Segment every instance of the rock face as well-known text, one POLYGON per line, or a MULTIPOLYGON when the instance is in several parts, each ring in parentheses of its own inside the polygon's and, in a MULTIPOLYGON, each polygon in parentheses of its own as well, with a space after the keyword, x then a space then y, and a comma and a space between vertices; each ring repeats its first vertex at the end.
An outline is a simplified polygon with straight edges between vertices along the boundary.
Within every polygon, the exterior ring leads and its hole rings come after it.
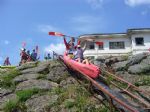
POLYGON ((52 81, 56 82, 60 83, 59 82, 67 76, 65 75, 69 73, 67 72, 65 67, 61 66, 57 66, 59 67, 51 68, 54 70, 50 70, 49 74, 47 75, 47 79, 52 81))
POLYGON ((128 61, 127 66, 132 66, 132 65, 140 63, 141 61, 147 57, 147 54, 145 53, 140 53, 142 54, 138 54, 136 55, 131 57, 128 61))
MULTIPOLYGON (((83 81, 83 85, 73 77, 74 75, 67 71, 67 69, 57 61, 55 59, 54 61, 34 62, 27 63, 23 65, 16 68, 14 69, 20 72, 19 73, 12 71, 4 70, 2 76, 6 72, 6 77, 1 77, 1 74, 0 76, 0 111, 7 111, 5 110, 3 109, 7 108, 9 112, 12 112, 16 110, 20 110, 24 112, 81 112, 79 111, 84 112, 97 111, 97 110, 101 111, 102 108, 97 99, 91 98, 92 96, 90 92, 86 89, 88 86, 89 82, 83 81), (8 103, 9 99, 11 101, 15 101, 15 103, 10 102, 8 103), (2 79, 3 82, 1 82, 2 79)), ((140 55, 138 59, 134 57, 134 61, 128 60, 130 61, 124 61, 124 58, 116 59, 111 57, 111 60, 113 60, 113 64, 109 67, 113 67, 118 74, 116 74, 120 76, 132 83, 136 83, 137 81, 141 81, 141 75, 135 76, 137 75, 133 75, 133 71, 136 74, 144 71, 149 72, 149 64, 150 56, 145 57, 145 55, 140 55), (131 72, 131 68, 135 70, 132 70, 132 74, 128 73, 128 71, 131 72), (142 63, 144 66, 141 67, 142 63), (140 70, 142 71, 137 71, 140 70)), ((96 62, 98 66, 107 70, 107 67, 105 63, 100 62, 96 62)), ((142 86, 140 87, 144 88, 145 87, 145 83, 142 79, 142 86)), ((147 77, 146 79, 146 80, 148 84, 147 77)))
POLYGON ((8 102, 10 100, 15 100, 17 98, 16 94, 10 94, 6 95, 2 96, 4 97, 0 97, 0 110, 4 108, 6 102, 8 102))
POLYGON ((22 70, 35 67, 37 66, 37 62, 29 62, 22 65, 23 66, 19 66, 15 69, 19 70, 22 70))
POLYGON ((18 83, 23 82, 28 80, 37 79, 40 75, 41 74, 36 74, 30 73, 32 74, 28 73, 30 74, 25 74, 18 76, 12 80, 14 80, 14 82, 18 83))
POLYGON ((54 96, 45 95, 41 96, 34 96, 30 99, 26 101, 26 106, 28 107, 27 111, 30 112, 34 112, 32 111, 37 112, 46 112, 46 107, 49 106, 49 103, 54 101, 58 99, 58 96, 56 95, 54 96))
POLYGON ((43 90, 50 90, 56 87, 58 87, 58 84, 56 83, 44 80, 29 80, 27 81, 26 81, 17 85, 16 91, 30 89, 37 88, 43 90))
POLYGON ((128 62, 127 61, 123 61, 121 62, 120 62, 113 64, 113 69, 116 71, 121 71, 125 69, 128 62))

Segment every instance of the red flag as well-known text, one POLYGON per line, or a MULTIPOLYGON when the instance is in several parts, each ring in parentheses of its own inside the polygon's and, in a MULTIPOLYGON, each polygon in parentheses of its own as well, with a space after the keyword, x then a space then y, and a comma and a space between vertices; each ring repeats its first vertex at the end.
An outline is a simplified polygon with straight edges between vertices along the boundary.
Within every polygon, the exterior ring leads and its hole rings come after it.
POLYGON ((49 35, 58 36, 64 36, 64 34, 57 32, 49 32, 49 35))
POLYGON ((98 45, 103 45, 103 42, 94 42, 98 45))

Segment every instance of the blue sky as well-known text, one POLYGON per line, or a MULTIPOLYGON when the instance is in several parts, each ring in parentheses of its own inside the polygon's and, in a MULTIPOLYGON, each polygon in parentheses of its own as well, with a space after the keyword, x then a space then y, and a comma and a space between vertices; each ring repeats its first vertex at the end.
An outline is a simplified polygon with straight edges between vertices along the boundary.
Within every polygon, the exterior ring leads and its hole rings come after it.
POLYGON ((77 36, 84 34, 91 33, 107 33, 126 32, 127 29, 132 28, 150 28, 150 0, 0 0, 0 64, 2 64, 5 57, 9 56, 12 64, 17 64, 20 59, 19 55, 20 49, 22 45, 22 42, 26 42, 27 44, 26 48, 31 50, 37 45, 39 45, 40 51, 40 56, 42 60, 45 52, 49 52, 50 50, 54 50, 57 52, 62 53, 64 49, 62 38, 49 36, 48 33, 50 31, 55 31, 70 35, 77 36))

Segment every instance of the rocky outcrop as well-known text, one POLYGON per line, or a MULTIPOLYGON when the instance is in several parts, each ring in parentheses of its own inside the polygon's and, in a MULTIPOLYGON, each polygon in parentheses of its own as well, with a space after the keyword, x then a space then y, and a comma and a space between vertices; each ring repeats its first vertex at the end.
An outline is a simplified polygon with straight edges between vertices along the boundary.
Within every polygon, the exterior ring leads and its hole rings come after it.
POLYGON ((24 82, 23 82, 17 85, 16 90, 16 91, 30 89, 34 89, 35 88, 43 90, 50 90, 56 87, 58 87, 58 84, 56 83, 45 80, 29 80, 24 82))
POLYGON ((1 97, 0 98, 0 109, 1 111, 4 107, 6 103, 7 102, 11 100, 16 100, 17 97, 16 94, 7 94, 9 95, 5 95, 1 97))
POLYGON ((67 73, 66 68, 62 66, 58 66, 54 68, 51 68, 54 70, 50 70, 49 74, 47 75, 47 79, 58 83, 62 80, 66 78, 67 77, 69 76, 67 76, 68 72, 67 73))
POLYGON ((17 70, 22 70, 30 68, 36 67, 38 62, 29 62, 27 63, 26 63, 21 66, 16 67, 17 70))
POLYGON ((115 71, 120 71, 125 70, 126 66, 128 62, 126 61, 121 61, 123 62, 119 62, 112 65, 114 66, 112 66, 115 71))
POLYGON ((128 61, 127 66, 131 66, 139 63, 144 59, 146 58, 148 54, 146 53, 143 53, 135 55, 131 57, 130 57, 128 61))
POLYGON ((34 96, 28 100, 26 102, 26 106, 28 107, 27 110, 29 112, 46 112, 46 107, 49 106, 50 102, 55 102, 58 98, 58 96, 56 95, 52 96, 46 95, 41 96, 37 95, 35 96, 34 96))

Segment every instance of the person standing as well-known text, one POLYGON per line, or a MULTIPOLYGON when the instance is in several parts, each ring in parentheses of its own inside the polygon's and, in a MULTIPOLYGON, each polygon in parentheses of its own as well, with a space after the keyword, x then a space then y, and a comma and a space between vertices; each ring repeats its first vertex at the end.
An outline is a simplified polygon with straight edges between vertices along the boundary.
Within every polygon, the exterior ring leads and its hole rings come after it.
POLYGON ((35 50, 34 48, 31 54, 31 59, 34 61, 38 60, 37 59, 37 52, 36 54, 35 50))
POLYGON ((5 60, 3 65, 6 66, 7 66, 11 65, 9 59, 9 58, 8 56, 5 60))

